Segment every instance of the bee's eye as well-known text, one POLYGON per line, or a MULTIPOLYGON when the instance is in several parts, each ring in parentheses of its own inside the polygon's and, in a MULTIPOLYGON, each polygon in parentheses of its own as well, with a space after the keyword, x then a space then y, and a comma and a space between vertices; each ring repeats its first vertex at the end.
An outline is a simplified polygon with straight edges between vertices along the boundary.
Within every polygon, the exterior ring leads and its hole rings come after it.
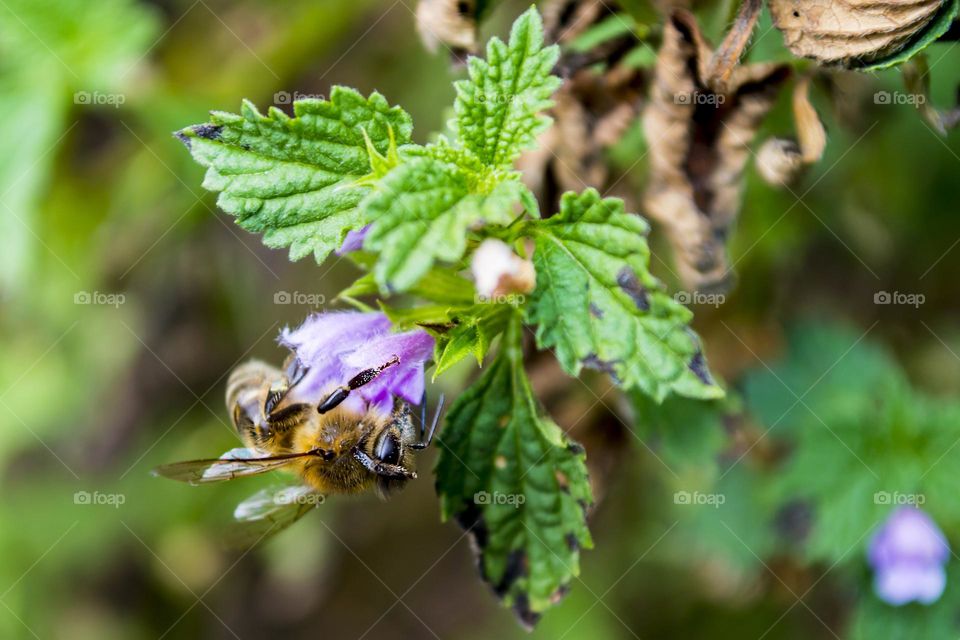
POLYGON ((398 463, 400 458, 400 442, 394 434, 386 433, 378 442, 375 449, 375 457, 384 463, 394 465, 398 463))

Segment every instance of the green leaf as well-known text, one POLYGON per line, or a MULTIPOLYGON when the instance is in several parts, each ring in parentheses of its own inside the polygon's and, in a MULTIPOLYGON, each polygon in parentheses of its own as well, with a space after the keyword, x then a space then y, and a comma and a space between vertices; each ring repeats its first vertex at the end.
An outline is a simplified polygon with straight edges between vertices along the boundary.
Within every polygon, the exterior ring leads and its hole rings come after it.
POLYGON ((441 451, 436 468, 438 493, 444 518, 454 517, 475 539, 481 574, 507 606, 511 606, 523 624, 530 626, 566 592, 569 583, 579 572, 579 549, 592 547, 584 510, 592 502, 582 447, 567 440, 558 426, 541 414, 523 369, 519 320, 510 323, 500 353, 481 378, 452 405, 439 444, 441 451))
POLYGON ((508 44, 495 37, 487 45, 486 60, 472 57, 468 60, 469 79, 455 82, 457 94, 455 105, 455 126, 461 143, 485 164, 492 167, 508 167, 522 151, 532 146, 537 135, 549 126, 551 119, 539 113, 552 106, 551 95, 561 85, 561 79, 550 74, 560 54, 556 45, 544 47, 542 21, 535 8, 531 8, 514 22, 508 44))
POLYGON ((511 316, 514 312, 513 308, 506 304, 478 304, 453 316, 454 326, 448 331, 438 335, 435 352, 436 367, 433 376, 434 380, 445 371, 465 357, 472 355, 480 367, 493 340, 504 331, 511 316))
MULTIPOLYGON (((782 505, 800 500, 811 506, 814 521, 803 549, 810 559, 829 563, 859 562, 866 550, 869 531, 881 523, 898 504, 918 504, 948 531, 960 525, 960 506, 955 499, 956 473, 960 460, 960 402, 930 397, 913 390, 897 365, 857 332, 812 325, 794 333, 789 359, 772 370, 754 374, 747 388, 747 406, 756 417, 782 419, 782 432, 795 436, 791 453, 769 486, 772 497, 782 505), (771 400, 766 394, 776 385, 789 386, 786 411, 772 411, 771 400)), ((773 426, 764 419, 760 427, 767 430, 773 426)))
POLYGON ((641 439, 671 471, 681 474, 688 470, 712 480, 717 474, 719 455, 728 441, 723 422, 725 409, 723 401, 705 401, 675 396, 668 397, 661 404, 642 393, 633 390, 629 395, 635 414, 634 429, 641 439))
POLYGON ((371 190, 356 182, 373 171, 365 136, 380 158, 390 158, 393 139, 398 144, 409 143, 412 127, 409 115, 398 107, 391 107, 378 92, 365 98, 350 88, 334 87, 330 100, 305 100, 294 102, 294 118, 273 107, 265 117, 249 102, 244 102, 240 115, 213 111, 210 122, 186 128, 177 134, 187 145, 196 161, 208 169, 202 186, 219 193, 218 206, 237 217, 238 224, 248 231, 264 233, 264 244, 274 248, 289 246, 292 261, 313 253, 319 263, 340 245, 349 230, 362 228, 369 221, 358 205, 371 190))
POLYGON ((424 155, 405 159, 380 182, 376 189, 362 204, 362 208, 374 223, 365 240, 365 248, 381 253, 373 271, 376 280, 383 290, 403 291, 409 289, 439 260, 450 262, 458 261, 465 253, 467 230, 485 223, 508 224, 516 215, 516 205, 526 199, 529 191, 516 177, 511 176, 501 181, 494 179, 487 181, 453 163, 424 155))
POLYGON ((670 392, 693 398, 716 398, 724 395, 709 373, 697 336, 687 327, 693 314, 662 291, 662 286, 648 271, 649 251, 645 237, 649 227, 641 217, 626 214, 620 199, 601 199, 597 191, 591 188, 579 195, 569 192, 562 197, 560 214, 528 225, 535 240, 534 262, 538 282, 528 305, 528 321, 537 324, 536 339, 541 348, 555 348, 557 358, 568 373, 578 375, 583 365, 610 373, 621 387, 639 389, 659 402, 670 392))
POLYGON ((960 0, 948 0, 937 15, 925 29, 906 46, 889 57, 870 64, 860 69, 867 71, 884 69, 906 61, 922 51, 946 33, 957 16, 960 8, 960 0))

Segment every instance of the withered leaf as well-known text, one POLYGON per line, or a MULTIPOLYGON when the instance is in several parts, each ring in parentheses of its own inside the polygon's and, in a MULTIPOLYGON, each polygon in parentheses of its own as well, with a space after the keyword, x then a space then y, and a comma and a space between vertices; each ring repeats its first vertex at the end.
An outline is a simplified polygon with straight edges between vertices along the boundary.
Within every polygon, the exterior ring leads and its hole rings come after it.
POLYGON ((420 0, 416 10, 417 28, 426 47, 432 52, 436 51, 441 45, 449 49, 452 57, 459 60, 465 58, 467 54, 475 54, 478 49, 478 22, 489 6, 490 0, 420 0))
POLYGON ((823 64, 851 67, 867 67, 889 58, 925 36, 927 29, 940 23, 944 11, 956 11, 956 0, 770 0, 769 4, 774 23, 783 34, 786 46, 797 56, 812 58, 823 64))
POLYGON ((750 154, 749 146, 791 70, 785 65, 766 63, 735 66, 721 93, 709 89, 709 67, 714 54, 703 38, 694 17, 687 11, 677 11, 667 20, 656 67, 650 102, 644 113, 643 124, 650 151, 650 180, 645 196, 645 210, 664 227, 673 247, 680 276, 686 286, 698 291, 719 290, 728 287, 731 279, 726 253, 725 240, 741 206, 743 170, 750 154))
MULTIPOLYGON (((609 178, 609 167, 603 151, 619 141, 627 128, 639 115, 646 84, 645 71, 624 64, 624 58, 638 43, 636 35, 626 33, 585 52, 565 49, 557 66, 566 81, 554 96, 555 107, 549 112, 555 124, 541 136, 536 149, 521 157, 518 166, 523 172, 525 181, 538 198, 544 210, 555 210, 562 193, 592 187, 604 190, 609 178)), ((544 5, 545 33, 552 42, 569 43, 614 14, 618 4, 600 0, 554 0, 544 5)))

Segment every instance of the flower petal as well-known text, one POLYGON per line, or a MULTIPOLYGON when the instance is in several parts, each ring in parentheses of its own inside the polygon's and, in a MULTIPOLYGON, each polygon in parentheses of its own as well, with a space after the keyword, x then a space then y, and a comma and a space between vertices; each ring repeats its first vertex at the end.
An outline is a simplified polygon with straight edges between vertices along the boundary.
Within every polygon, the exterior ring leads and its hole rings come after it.
POLYGON ((364 240, 371 226, 367 225, 357 230, 350 230, 339 248, 335 251, 336 255, 341 256, 348 253, 362 249, 364 240))
POLYGON ((876 573, 874 584, 875 591, 880 598, 890 604, 898 606, 914 601, 929 605, 939 599, 946 587, 946 576, 945 569, 940 565, 927 565, 907 562, 893 565, 876 573))

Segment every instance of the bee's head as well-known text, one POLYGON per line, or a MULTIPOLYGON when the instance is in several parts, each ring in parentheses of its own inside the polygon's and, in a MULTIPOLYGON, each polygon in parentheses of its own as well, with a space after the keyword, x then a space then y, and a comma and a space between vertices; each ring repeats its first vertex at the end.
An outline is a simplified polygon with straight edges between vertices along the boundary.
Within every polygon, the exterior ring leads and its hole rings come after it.
POLYGON ((414 459, 413 452, 404 440, 401 430, 392 424, 383 430, 371 441, 370 454, 373 459, 380 464, 386 473, 379 473, 376 480, 378 492, 384 498, 405 485, 414 470, 414 459))

